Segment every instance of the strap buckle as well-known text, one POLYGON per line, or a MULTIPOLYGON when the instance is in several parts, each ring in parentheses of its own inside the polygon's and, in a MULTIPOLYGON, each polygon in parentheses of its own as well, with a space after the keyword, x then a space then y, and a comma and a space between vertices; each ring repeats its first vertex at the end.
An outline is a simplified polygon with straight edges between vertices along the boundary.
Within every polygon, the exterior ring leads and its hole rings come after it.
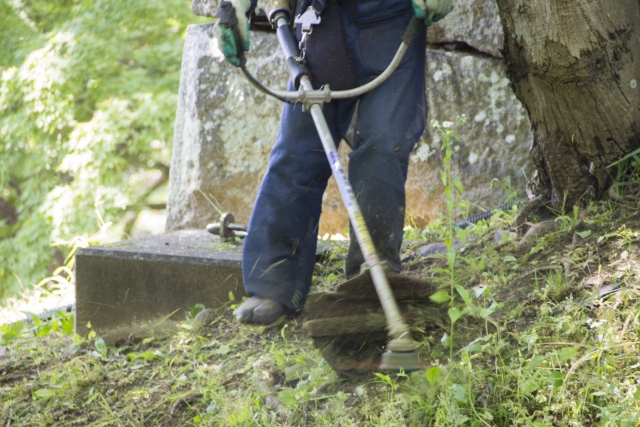
POLYGON ((307 44, 309 37, 313 31, 313 26, 321 23, 321 19, 320 15, 314 7, 310 6, 305 12, 297 16, 294 22, 296 24, 301 24, 301 29, 302 35, 299 44, 299 48, 301 53, 300 58, 302 61, 305 57, 307 44))

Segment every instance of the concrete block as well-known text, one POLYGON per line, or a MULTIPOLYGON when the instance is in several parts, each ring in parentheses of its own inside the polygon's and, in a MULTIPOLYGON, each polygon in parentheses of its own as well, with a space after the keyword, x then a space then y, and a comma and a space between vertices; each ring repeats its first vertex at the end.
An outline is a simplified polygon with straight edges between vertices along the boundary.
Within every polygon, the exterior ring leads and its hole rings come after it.
POLYGON ((76 332, 82 335, 88 332, 87 323, 91 322, 92 329, 108 343, 114 343, 132 336, 144 336, 146 327, 152 327, 155 332, 173 329, 196 304, 203 304, 208 308, 220 307, 230 301, 230 293, 238 301, 245 295, 242 282, 241 267, 241 244, 222 241, 204 230, 184 230, 166 234, 124 241, 108 245, 81 249, 76 253, 76 332))
MULTIPOLYGON (((223 211, 233 212, 238 223, 248 224, 249 217, 272 146, 279 129, 279 121, 282 105, 253 88, 236 68, 226 63, 214 37, 213 24, 188 26, 184 48, 171 163, 169 193, 167 203, 167 231, 191 228, 203 228, 209 223, 218 222, 220 216, 210 205, 214 198, 223 211)), ((280 89, 286 88, 287 72, 274 35, 256 31, 251 38, 252 54, 247 56, 247 67, 263 84, 280 89)))
POLYGON ((195 15, 209 17, 216 17, 218 6, 218 0, 192 0, 192 11, 195 15))

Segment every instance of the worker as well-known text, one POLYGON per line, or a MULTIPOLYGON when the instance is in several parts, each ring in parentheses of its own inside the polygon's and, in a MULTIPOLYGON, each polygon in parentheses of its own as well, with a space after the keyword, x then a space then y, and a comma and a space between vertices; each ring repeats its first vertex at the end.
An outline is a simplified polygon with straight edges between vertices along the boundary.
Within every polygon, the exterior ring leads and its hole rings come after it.
MULTIPOLYGON (((322 0, 301 0, 297 10, 285 0, 269 0, 267 5, 257 4, 270 17, 277 10, 304 12, 309 6, 321 9, 321 22, 306 41, 305 55, 314 88, 328 83, 332 90, 347 89, 367 83, 383 72, 397 51, 403 34, 413 15, 424 20, 425 25, 407 51, 398 68, 382 85, 357 98, 334 100, 323 105, 323 112, 335 141, 343 140, 355 114, 355 131, 348 143, 350 147, 348 176, 379 257, 397 272, 401 269, 400 255, 405 213, 405 184, 410 153, 425 129, 427 110, 425 95, 425 73, 426 27, 446 16, 452 9, 451 0, 340 0, 326 3, 322 0)), ((284 315, 291 315, 303 309, 312 281, 323 194, 332 171, 311 116, 300 104, 283 104, 280 130, 269 158, 267 170, 260 187, 249 223, 243 250, 242 270, 245 289, 250 298, 236 310, 236 317, 242 323, 271 324, 284 315)), ((220 49, 231 64, 239 67, 238 49, 249 50, 248 12, 257 6, 249 0, 231 0, 238 22, 231 25, 218 22, 215 28, 220 49), (237 46, 233 36, 234 25, 239 32, 242 46, 237 46)), ((345 268, 347 278, 358 275, 364 258, 352 230, 345 268)), ((289 90, 294 90, 293 82, 289 82, 289 90)))

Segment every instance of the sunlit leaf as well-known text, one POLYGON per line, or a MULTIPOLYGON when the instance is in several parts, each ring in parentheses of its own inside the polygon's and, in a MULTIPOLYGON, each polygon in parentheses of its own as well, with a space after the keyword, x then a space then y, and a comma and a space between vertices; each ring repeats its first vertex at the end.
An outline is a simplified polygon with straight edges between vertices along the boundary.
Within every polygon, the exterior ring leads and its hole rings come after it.
POLYGON ((108 352, 108 347, 105 342, 103 338, 99 337, 94 341, 94 345, 96 349, 101 356, 106 357, 108 352))
POLYGON ((553 370, 555 371, 550 371, 549 375, 550 377, 550 382, 553 387, 558 387, 562 386, 565 376, 566 375, 562 372, 558 371, 553 370))
POLYGON ((224 355, 228 354, 231 350, 230 346, 226 344, 224 344, 214 351, 214 353, 222 355, 224 355))
POLYGON ((584 239, 585 238, 589 237, 592 233, 592 231, 590 230, 585 230, 587 231, 580 232, 576 232, 576 234, 580 237, 584 239))
POLYGON ((23 322, 17 322, 10 325, 4 325, 0 326, 0 346, 6 346, 8 345, 20 337, 22 332, 26 329, 26 324, 23 322))
POLYGON ((74 314, 72 313, 68 314, 64 313, 61 316, 60 321, 61 327, 63 332, 67 335, 72 335, 74 331, 74 314))
POLYGON ((462 403, 466 402, 466 391, 464 386, 459 384, 452 384, 450 390, 451 388, 452 395, 455 400, 460 403, 462 403))
POLYGON ((50 398, 56 395, 56 391, 51 389, 43 388, 32 392, 32 394, 34 398, 45 399, 50 398))
POLYGON ((450 250, 447 251, 447 257, 448 265, 450 269, 453 269, 455 262, 456 255, 455 251, 450 249, 450 250))
POLYGON ((448 309, 448 314, 452 324, 455 324, 456 322, 464 313, 456 307, 455 307, 448 309))
POLYGON ((452 180, 456 188, 460 194, 462 194, 464 193, 462 184, 461 184, 460 180, 456 177, 452 176, 452 180))
POLYGON ((471 300, 470 299, 470 294, 468 290, 463 287, 459 285, 455 286, 457 292, 462 298, 465 303, 466 304, 470 304, 471 300))
POLYGON ((437 367, 432 367, 427 370, 426 374, 426 378, 430 385, 434 386, 436 382, 440 376, 441 370, 441 368, 437 367))
POLYGON ((569 360, 575 357, 576 355, 576 350, 572 347, 562 347, 557 353, 558 357, 562 360, 569 360))
POLYGON ((285 389, 278 392, 277 399, 287 407, 292 408, 297 405, 298 401, 295 390, 291 389, 285 389))
POLYGON ((434 302, 439 304, 447 302, 451 299, 447 291, 443 290, 439 290, 430 296, 429 299, 434 302))
POLYGON ((489 292, 489 287, 483 285, 473 286, 472 291, 473 291, 476 298, 477 298, 484 294, 488 294, 489 292))
POLYGON ((454 226, 453 228, 456 235, 462 242, 463 246, 467 244, 467 232, 462 228, 458 226, 454 226))
POLYGON ((196 317, 196 315, 205 309, 205 306, 202 304, 195 304, 189 312, 189 317, 192 319, 196 317))
POLYGON ((520 385, 520 390, 524 396, 530 395, 532 393, 538 389, 539 387, 538 383, 534 379, 528 378, 523 381, 520 385))

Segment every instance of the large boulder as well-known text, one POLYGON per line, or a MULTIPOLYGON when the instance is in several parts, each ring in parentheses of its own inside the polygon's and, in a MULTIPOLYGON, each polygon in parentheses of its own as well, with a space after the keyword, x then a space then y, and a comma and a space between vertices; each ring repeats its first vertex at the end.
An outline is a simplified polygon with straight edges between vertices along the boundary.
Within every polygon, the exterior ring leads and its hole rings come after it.
MULTIPOLYGON (((213 205, 233 212, 237 220, 246 223, 272 146, 279 127, 281 104, 252 88, 236 68, 225 63, 212 32, 213 24, 189 26, 184 48, 179 97, 175 127, 167 211, 167 230, 204 227, 207 223, 217 221, 220 216, 213 205)), ((277 52, 277 42, 272 34, 256 33, 252 35, 252 54, 248 59, 248 68, 265 84, 283 88, 286 80, 283 62, 277 52)))
MULTIPOLYGON (((168 207, 167 230, 202 227, 219 219, 219 214, 213 206, 235 214, 236 222, 247 223, 265 167, 269 153, 279 128, 280 104, 252 88, 237 69, 225 63, 213 37, 211 24, 189 26, 184 51, 179 102, 176 121, 168 207)), ((496 207, 504 200, 505 194, 501 189, 489 188, 492 178, 504 180, 510 175, 514 187, 524 188, 524 173, 530 171, 528 145, 531 139, 527 115, 510 88, 501 60, 482 55, 440 50, 427 50, 427 97, 430 108, 428 120, 455 121, 458 116, 465 114, 469 120, 459 128, 460 139, 454 159, 454 172, 466 187, 465 199, 484 208, 496 207)), ((407 217, 420 226, 444 212, 445 203, 441 181, 442 159, 438 137, 429 126, 412 155, 407 190, 407 217)), ((287 75, 274 34, 254 33, 247 67, 263 82, 272 87, 284 89, 287 75)), ((342 233, 349 223, 333 181, 325 195, 320 233, 342 233)), ((346 154, 346 144, 342 144, 341 153, 346 154)))
POLYGON ((218 6, 218 0, 192 0, 192 11, 195 15, 209 17, 216 17, 216 14, 218 6))

